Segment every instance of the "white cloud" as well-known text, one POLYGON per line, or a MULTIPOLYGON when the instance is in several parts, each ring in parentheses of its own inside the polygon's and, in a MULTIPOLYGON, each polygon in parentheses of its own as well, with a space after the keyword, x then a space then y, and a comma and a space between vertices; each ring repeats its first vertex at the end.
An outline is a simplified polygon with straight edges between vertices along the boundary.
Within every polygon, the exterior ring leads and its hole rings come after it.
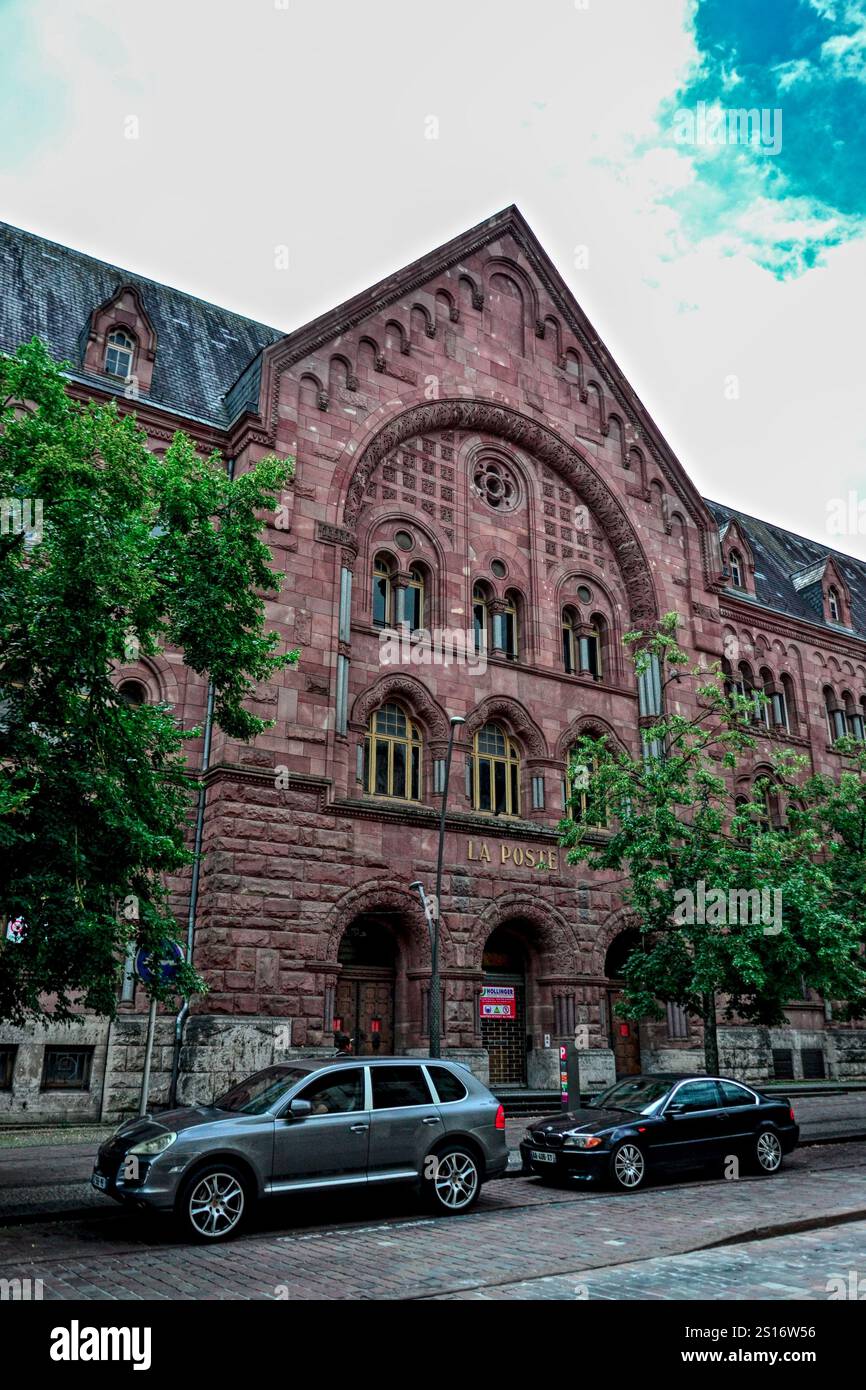
POLYGON ((844 496, 852 478, 866 477, 866 442, 857 403, 862 395, 862 356, 852 290, 866 279, 866 248, 861 240, 828 253, 825 268, 783 284, 739 253, 744 241, 808 233, 816 212, 795 203, 774 206, 757 185, 753 207, 731 228, 723 216, 710 241, 694 246, 666 195, 700 198, 694 161, 659 140, 656 112, 698 60, 683 0, 595 0, 582 11, 569 0, 438 0, 434 8, 410 10, 403 0, 290 0, 289 6, 154 0, 144 9, 110 0, 44 1, 27 9, 38 36, 46 91, 63 91, 64 118, 27 160, 0 165, 0 197, 4 218, 284 328, 295 327, 513 200, 519 205, 703 492, 821 538, 828 496, 844 496), (733 372, 741 382, 739 400, 726 399, 723 380, 733 372), (274 246, 289 246, 289 270, 275 269, 274 246), (439 140, 424 140, 425 117, 439 118, 439 140), (124 139, 124 119, 139 117, 139 140, 124 139), (577 245, 589 247, 589 269, 574 268, 577 245))

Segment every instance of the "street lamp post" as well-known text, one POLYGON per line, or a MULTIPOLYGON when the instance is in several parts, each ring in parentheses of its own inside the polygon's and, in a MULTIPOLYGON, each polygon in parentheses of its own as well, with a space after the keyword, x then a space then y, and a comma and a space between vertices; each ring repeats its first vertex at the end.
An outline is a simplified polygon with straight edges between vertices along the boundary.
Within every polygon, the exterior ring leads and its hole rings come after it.
POLYGON ((455 730, 466 721, 462 716, 451 716, 449 723, 449 738, 445 763, 440 810, 435 896, 434 903, 430 905, 420 882, 410 885, 417 889, 427 918, 431 945, 431 974, 429 1020, 429 1052, 431 1057, 438 1058, 441 1054, 441 988, 439 958, 442 880, 448 791, 455 730))

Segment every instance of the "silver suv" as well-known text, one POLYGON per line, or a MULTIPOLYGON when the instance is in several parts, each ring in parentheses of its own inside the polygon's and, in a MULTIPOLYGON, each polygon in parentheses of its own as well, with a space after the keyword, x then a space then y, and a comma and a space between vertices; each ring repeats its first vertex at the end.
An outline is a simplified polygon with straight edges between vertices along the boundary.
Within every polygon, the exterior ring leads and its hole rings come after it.
POLYGON ((484 1180, 501 1176, 508 1167, 504 1112, 494 1096, 461 1064, 430 1059, 342 1057, 327 1061, 294 1061, 259 1071, 208 1106, 190 1107, 126 1121, 99 1150, 91 1184, 122 1203, 175 1212, 194 1239, 216 1241, 236 1233, 259 1199, 300 1190, 329 1189, 393 1182, 415 1183, 433 1209, 445 1214, 465 1213, 475 1204, 484 1180))

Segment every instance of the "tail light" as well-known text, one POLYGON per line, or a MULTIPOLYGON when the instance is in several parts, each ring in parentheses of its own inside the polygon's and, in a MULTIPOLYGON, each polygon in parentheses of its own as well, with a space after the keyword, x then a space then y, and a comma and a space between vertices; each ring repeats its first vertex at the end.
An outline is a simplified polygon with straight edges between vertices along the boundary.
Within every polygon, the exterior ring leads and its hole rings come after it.
POLYGON ((495 1126, 496 1130, 503 1131, 505 1130, 505 1114, 504 1107, 501 1103, 498 1107, 495 1119, 495 1126))
POLYGON ((789 1109, 790 1120, 793 1122, 795 1121, 795 1113, 792 1105, 789 1109))

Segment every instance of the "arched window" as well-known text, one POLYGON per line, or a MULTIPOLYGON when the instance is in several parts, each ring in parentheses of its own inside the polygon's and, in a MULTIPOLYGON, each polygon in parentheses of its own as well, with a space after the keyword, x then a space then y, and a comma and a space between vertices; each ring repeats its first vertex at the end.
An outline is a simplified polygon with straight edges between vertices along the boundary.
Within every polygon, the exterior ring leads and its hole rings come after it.
POLYGON ((393 599, 394 595, 394 587, 393 583, 394 565, 387 555, 380 553, 375 556, 373 571, 372 600, 373 622, 376 627, 391 627, 395 620, 393 599))
POLYGON ((828 608, 830 620, 835 623, 842 623, 841 609, 841 605, 839 593, 835 586, 831 586, 828 590, 827 597, 828 608))
POLYGON ((482 582, 477 582, 473 588, 473 621, 475 648, 476 652, 490 649, 489 634, 489 614, 490 592, 487 586, 482 582))
POLYGON ((825 708, 830 739, 831 743, 845 736, 847 732, 847 724, 844 706, 840 704, 832 688, 825 687, 824 692, 825 708))
POLYGON ((735 695, 741 695, 745 693, 742 674, 738 667, 735 672, 727 658, 722 658, 721 664, 724 683, 724 691, 729 700, 735 695))
POLYGON ((121 329, 116 329, 108 335, 105 359, 105 373, 126 380, 132 373, 135 345, 133 338, 128 333, 121 329))
POLYGON ((866 740, 866 697, 863 697, 855 708, 851 721, 853 738, 854 737, 860 741, 866 740))
POLYGON ((564 671, 568 674, 577 674, 579 653, 578 648, 578 631, 580 620, 577 611, 571 607, 566 607, 562 613, 562 650, 564 671))
POLYGON ((754 723, 763 722, 764 716, 759 695, 759 684, 755 679, 751 666, 747 661, 741 661, 738 666, 741 692, 744 696, 751 699, 753 706, 751 718, 754 723))
POLYGON ((737 588, 742 589, 744 586, 743 582, 744 572, 743 560, 740 554, 736 549, 732 549, 729 553, 729 567, 732 585, 737 588))
POLYGON ((574 821, 597 827, 605 827, 608 819, 605 807, 592 806, 591 789, 592 779, 598 767, 598 757, 594 753, 587 762, 585 755, 580 756, 576 746, 569 750, 566 775, 563 785, 563 796, 566 816, 574 821))
POLYGON ((796 726, 797 721, 796 704, 793 681, 790 675, 783 673, 780 679, 780 710, 782 727, 789 731, 796 726))
POLYGON ((365 741, 366 789, 369 794, 416 801, 421 799, 421 764, 422 742, 420 732, 399 705, 387 702, 371 715, 368 734, 365 741))
POLYGON ((411 632, 425 627, 425 580, 423 568, 418 565, 413 565, 410 569, 410 580, 405 592, 404 609, 404 621, 408 623, 411 632))
POLYGON ((490 722, 475 734, 474 744, 472 799, 474 810, 517 817, 520 813, 520 760, 517 746, 500 725, 490 722))
POLYGON ((519 611, 520 598, 512 589, 506 593, 506 607, 502 617, 503 627, 502 640, 505 653, 509 660, 517 660, 519 656, 520 630, 519 611))
POLYGON ((564 671, 568 674, 590 675, 595 681, 603 678, 603 653, 607 627, 605 619, 599 614, 594 615, 588 625, 582 623, 578 611, 571 607, 566 607, 562 614, 562 646, 564 671))
POLYGON ((760 719, 768 730, 776 723, 775 684, 773 675, 767 668, 763 668, 760 673, 760 690, 765 698, 763 703, 759 702, 758 713, 760 719))
POLYGON ((132 708, 137 708, 147 703, 147 691, 141 682, 133 680, 126 680, 121 683, 116 691, 122 703, 132 708))
POLYGON ((591 632, 587 638, 588 650, 588 669, 595 680, 601 680, 604 674, 603 657, 607 624, 604 618, 599 614, 595 614, 591 619, 591 632))
POLYGON ((756 828, 760 831, 766 833, 774 828, 778 828, 782 825, 781 806, 778 786, 773 782, 769 769, 760 769, 753 785, 753 794, 757 793, 757 801, 761 805, 761 809, 756 818, 756 828))

